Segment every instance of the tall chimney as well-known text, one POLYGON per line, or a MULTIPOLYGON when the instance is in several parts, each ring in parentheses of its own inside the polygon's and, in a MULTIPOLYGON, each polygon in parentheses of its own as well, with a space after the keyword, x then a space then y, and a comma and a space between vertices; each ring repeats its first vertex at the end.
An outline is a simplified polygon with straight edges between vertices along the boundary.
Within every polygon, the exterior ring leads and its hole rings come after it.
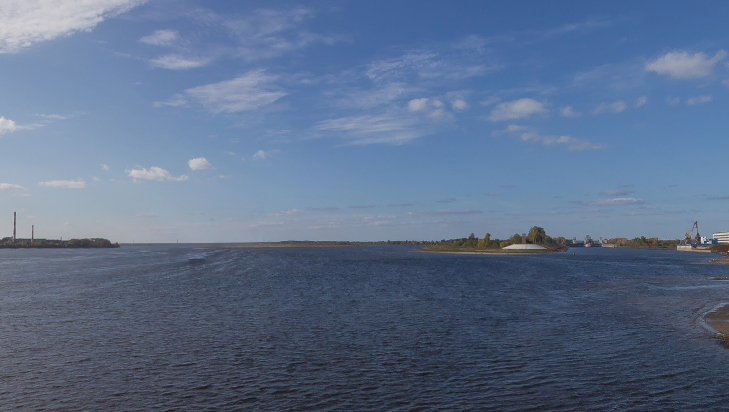
POLYGON ((13 235, 12 239, 13 243, 16 241, 16 212, 14 212, 13 225, 13 235))
POLYGON ((32 225, 31 236, 31 244, 34 240, 34 225, 32 225))

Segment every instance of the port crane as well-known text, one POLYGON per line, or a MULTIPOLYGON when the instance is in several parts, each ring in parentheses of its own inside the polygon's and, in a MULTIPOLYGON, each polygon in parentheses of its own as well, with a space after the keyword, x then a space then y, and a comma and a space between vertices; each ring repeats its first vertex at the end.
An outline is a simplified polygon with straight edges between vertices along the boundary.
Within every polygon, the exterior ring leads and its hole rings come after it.
POLYGON ((701 243, 701 237, 699 233, 698 227, 698 223, 699 222, 695 221, 692 226, 690 232, 686 233, 685 236, 684 242, 687 244, 691 244, 692 242, 697 244, 701 243), (692 236, 695 228, 696 232, 696 233, 695 237, 692 236))

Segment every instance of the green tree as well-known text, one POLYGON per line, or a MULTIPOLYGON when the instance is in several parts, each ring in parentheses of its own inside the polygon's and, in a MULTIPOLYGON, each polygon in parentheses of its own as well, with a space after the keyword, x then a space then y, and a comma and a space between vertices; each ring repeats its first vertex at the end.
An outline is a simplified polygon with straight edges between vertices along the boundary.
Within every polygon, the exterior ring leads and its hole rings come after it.
POLYGON ((543 228, 537 226, 533 226, 530 230, 527 236, 527 242, 535 244, 544 243, 547 238, 547 236, 543 228))

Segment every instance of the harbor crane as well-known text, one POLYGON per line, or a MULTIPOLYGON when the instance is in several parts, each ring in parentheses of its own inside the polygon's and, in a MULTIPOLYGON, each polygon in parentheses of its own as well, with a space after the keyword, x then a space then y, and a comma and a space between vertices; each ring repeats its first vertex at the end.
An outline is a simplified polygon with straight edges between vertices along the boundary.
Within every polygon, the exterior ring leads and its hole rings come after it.
POLYGON ((698 223, 699 222, 695 221, 692 226, 690 232, 685 234, 685 237, 684 242, 687 244, 696 243, 698 244, 701 243, 701 237, 699 233, 698 227, 698 223), (692 236, 695 228, 696 232, 696 233, 695 237, 692 236))

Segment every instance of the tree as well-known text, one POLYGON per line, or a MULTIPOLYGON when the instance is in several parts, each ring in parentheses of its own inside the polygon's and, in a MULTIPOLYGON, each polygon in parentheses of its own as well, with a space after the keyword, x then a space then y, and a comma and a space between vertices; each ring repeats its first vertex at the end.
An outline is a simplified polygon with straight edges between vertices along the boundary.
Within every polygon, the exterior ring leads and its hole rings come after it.
POLYGON ((547 236, 543 228, 537 226, 533 226, 530 230, 527 236, 527 242, 535 244, 544 243, 547 238, 547 236))

